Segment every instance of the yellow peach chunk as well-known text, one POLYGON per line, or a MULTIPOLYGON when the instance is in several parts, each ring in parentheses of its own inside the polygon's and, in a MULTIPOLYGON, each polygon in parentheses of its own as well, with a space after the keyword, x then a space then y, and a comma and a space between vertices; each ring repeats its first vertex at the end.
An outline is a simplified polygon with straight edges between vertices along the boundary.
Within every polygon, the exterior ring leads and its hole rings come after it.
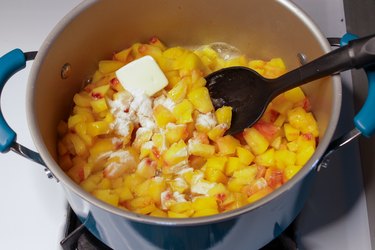
POLYGON ((189 100, 185 99, 183 101, 175 106, 173 110, 173 114, 176 118, 176 123, 178 124, 182 124, 189 123, 193 121, 192 113, 194 108, 192 104, 189 100))
POLYGON ((215 114, 218 124, 226 124, 229 128, 231 124, 232 114, 232 107, 228 106, 223 106, 215 111, 215 114))
POLYGON ((246 142, 250 147, 251 151, 256 155, 258 155, 264 153, 267 149, 269 145, 269 143, 267 139, 257 130, 254 128, 248 128, 244 130, 243 135, 244 138, 246 142))
POLYGON ((231 155, 235 154, 236 150, 236 149, 240 144, 240 143, 237 139, 230 135, 226 135, 226 136, 218 138, 216 141, 219 150, 219 154, 222 155, 231 155))
POLYGON ((206 87, 201 87, 191 90, 189 94, 188 92, 188 97, 189 101, 193 104, 194 108, 203 113, 207 113, 213 111, 214 108, 212 103, 210 97, 208 90, 206 87))
POLYGON ((168 109, 162 105, 156 105, 158 106, 154 107, 153 114, 154 117, 156 122, 159 127, 163 128, 169 123, 173 123, 177 120, 176 119, 172 112, 168 109))
POLYGON ((251 151, 243 147, 237 147, 236 152, 237 156, 243 164, 248 165, 253 161, 255 157, 251 152, 251 151))

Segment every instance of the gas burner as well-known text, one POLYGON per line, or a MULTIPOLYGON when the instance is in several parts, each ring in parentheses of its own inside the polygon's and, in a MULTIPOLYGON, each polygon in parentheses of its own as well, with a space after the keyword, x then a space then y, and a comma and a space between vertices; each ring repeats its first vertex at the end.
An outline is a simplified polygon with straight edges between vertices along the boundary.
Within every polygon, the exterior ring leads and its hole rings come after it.
POLYGON ((103 243, 90 233, 86 227, 82 224, 76 215, 70 207, 68 207, 68 210, 66 226, 65 237, 60 243, 63 249, 64 250, 113 250, 103 243))
MULTIPOLYGON (((65 237, 60 243, 63 249, 64 250, 112 250, 112 249, 99 240, 89 232, 87 228, 82 224, 76 215, 70 207, 68 207, 68 212, 66 226, 65 237)), ((295 235, 296 229, 296 225, 293 221, 290 226, 283 231, 279 236, 263 247, 259 250, 298 250, 295 235)))

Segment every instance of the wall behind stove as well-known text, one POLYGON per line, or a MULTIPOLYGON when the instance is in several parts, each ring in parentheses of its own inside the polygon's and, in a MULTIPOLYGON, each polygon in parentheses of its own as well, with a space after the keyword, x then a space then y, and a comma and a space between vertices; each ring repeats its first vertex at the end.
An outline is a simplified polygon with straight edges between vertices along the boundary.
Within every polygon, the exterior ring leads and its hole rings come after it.
MULTIPOLYGON (((369 139, 365 138, 360 138, 360 152, 361 156, 364 180, 366 195, 367 207, 369 220, 372 248, 375 249, 375 136, 369 139)), ((347 28, 349 32, 362 36, 373 34, 375 34, 375 0, 344 0, 344 4, 347 28)), ((357 111, 360 109, 367 95, 367 80, 363 71, 360 70, 352 72, 353 82, 354 99, 357 111)))

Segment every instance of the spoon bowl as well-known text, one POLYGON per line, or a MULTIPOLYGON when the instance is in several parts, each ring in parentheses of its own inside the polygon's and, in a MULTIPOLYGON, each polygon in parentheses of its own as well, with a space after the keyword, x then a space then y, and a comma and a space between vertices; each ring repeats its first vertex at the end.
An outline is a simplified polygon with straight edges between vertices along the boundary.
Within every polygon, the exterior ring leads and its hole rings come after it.
POLYGON ((351 41, 347 45, 335 50, 320 57, 275 79, 266 79, 256 72, 246 67, 231 67, 222 69, 212 73, 206 77, 207 85, 213 105, 216 109, 224 106, 231 106, 233 114, 232 119, 231 126, 226 132, 226 134, 236 134, 253 125, 259 120, 274 97, 290 89, 332 74, 355 68, 361 68, 375 63, 375 35, 351 41))

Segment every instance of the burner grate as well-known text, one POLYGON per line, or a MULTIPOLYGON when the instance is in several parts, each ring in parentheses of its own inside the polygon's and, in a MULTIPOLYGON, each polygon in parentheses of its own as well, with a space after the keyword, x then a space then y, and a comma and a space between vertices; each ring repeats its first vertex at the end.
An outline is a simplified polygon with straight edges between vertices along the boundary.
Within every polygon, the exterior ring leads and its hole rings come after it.
POLYGON ((113 250, 103 243, 90 233, 86 227, 82 224, 76 215, 70 207, 69 208, 67 218, 67 222, 65 234, 65 238, 60 242, 60 244, 64 250, 113 250))

